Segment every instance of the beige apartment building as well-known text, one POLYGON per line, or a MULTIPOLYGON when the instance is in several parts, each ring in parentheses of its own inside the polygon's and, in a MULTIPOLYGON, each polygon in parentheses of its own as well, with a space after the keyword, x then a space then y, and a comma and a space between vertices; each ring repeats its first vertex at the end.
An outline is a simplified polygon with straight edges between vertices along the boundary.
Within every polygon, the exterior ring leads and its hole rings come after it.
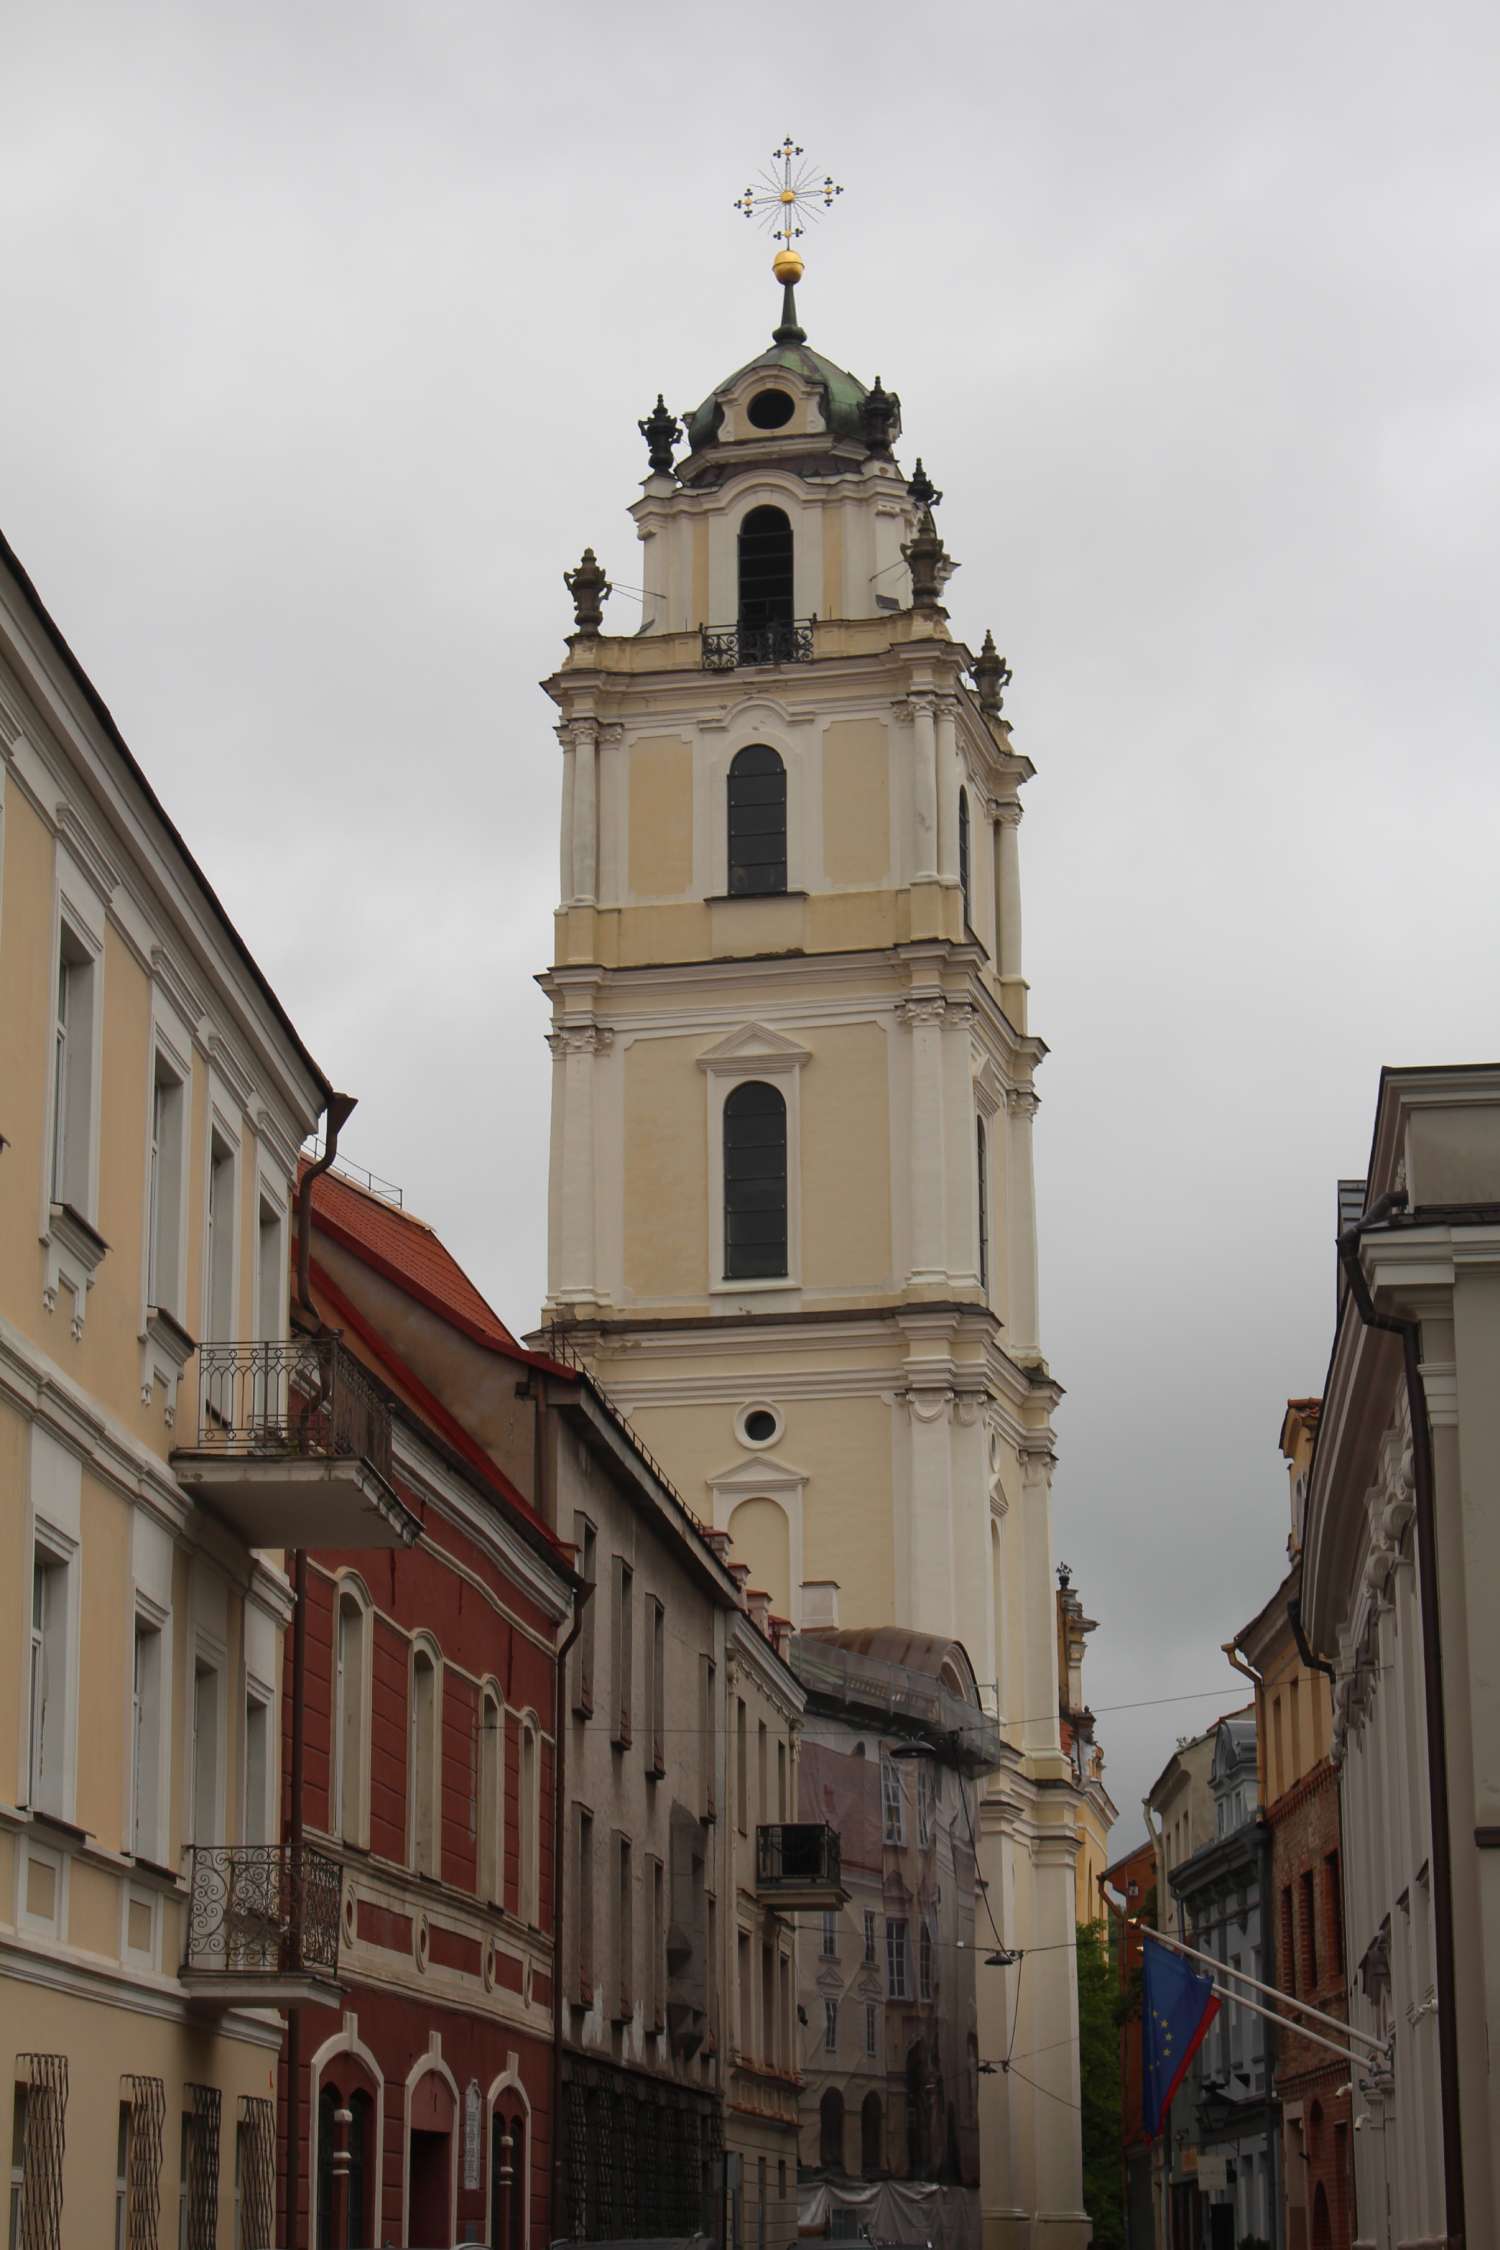
MULTIPOLYGON (((298 1148, 330 1098, 328 1087, 11 550, 0 542, 0 1582, 11 1620, 0 1642, 0 2065, 14 2082, 0 2107, 0 2174, 10 2183, 12 2239, 33 2245, 269 2242, 279 2004, 324 1980, 272 1949, 269 1974, 239 1974, 225 1952, 225 1887, 275 1916, 289 1873, 278 1855, 281 1638, 292 1604, 277 1558, 286 1478, 271 1461, 200 1501, 198 1343, 250 1339, 271 1347, 252 1379, 285 1386, 290 1199, 298 1148)), ((357 1536, 367 1496, 334 1470, 322 1486, 357 1536)))

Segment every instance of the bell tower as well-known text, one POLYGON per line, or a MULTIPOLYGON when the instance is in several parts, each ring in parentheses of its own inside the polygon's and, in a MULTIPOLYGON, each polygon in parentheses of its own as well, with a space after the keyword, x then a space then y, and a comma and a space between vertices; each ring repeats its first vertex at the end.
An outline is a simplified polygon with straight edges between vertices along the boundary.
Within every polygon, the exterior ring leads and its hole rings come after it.
POLYGON ((550 680, 562 752, 561 895, 549 970, 553 1075, 547 1324, 592 1366, 700 1515, 731 1532, 752 1581, 799 1630, 892 1624, 963 1640, 1005 1743, 980 1805, 980 1863, 1007 1948, 1035 1953, 1025 1968, 979 1969, 981 2056, 1026 2052, 1035 2090, 1002 2072, 979 2080, 986 2246, 1083 2243, 1072 1939, 1076 1806, 1059 1732, 1050 1506, 1055 1386, 1039 1345, 1032 1163, 1034 1076, 1045 1048, 1029 1027, 1021 957, 1020 792, 1034 772, 1002 711, 1009 674, 988 632, 977 654, 952 634, 945 598, 953 565, 936 524, 941 497, 921 466, 900 468, 901 400, 811 348, 795 303, 803 261, 781 224, 781 314, 769 344, 679 421, 661 399, 641 423, 649 469, 634 505, 644 617, 629 633, 602 629, 609 580, 591 550, 568 576, 577 625, 550 680))

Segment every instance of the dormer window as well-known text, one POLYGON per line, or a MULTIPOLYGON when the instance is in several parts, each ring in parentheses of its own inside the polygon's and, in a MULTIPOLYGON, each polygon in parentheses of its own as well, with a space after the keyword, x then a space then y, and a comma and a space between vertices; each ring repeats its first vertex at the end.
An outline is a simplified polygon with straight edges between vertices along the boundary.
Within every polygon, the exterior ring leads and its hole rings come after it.
POLYGON ((738 622, 742 632, 792 624, 794 616, 793 537, 789 519, 781 509, 767 505, 750 510, 741 525, 738 541, 738 622))
POLYGON ((768 388, 757 393, 751 398, 746 409, 747 418, 755 429, 770 431, 784 427, 792 418, 796 404, 788 393, 780 389, 768 388))

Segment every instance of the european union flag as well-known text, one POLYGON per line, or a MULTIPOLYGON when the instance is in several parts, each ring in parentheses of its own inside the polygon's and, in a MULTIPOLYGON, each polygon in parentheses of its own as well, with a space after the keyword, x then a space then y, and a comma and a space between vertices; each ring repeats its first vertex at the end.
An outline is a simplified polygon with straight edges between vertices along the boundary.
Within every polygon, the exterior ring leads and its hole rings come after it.
POLYGON ((1143 2124, 1149 2138, 1159 2135, 1173 2098, 1221 2003, 1209 1975, 1195 1971, 1188 1961, 1145 1932, 1142 1977, 1143 2124))

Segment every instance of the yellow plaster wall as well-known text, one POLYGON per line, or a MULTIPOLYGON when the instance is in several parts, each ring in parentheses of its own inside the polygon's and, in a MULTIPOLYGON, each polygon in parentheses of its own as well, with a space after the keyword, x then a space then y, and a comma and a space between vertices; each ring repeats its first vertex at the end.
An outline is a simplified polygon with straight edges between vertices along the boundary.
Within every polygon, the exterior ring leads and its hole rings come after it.
POLYGON ((910 930, 905 892, 816 892, 806 903, 807 950, 817 953, 870 950, 904 942, 910 930))
POLYGON ((706 518, 699 516, 693 521, 692 552, 692 605, 694 626, 699 627, 712 624, 709 612, 710 590, 710 527, 706 518))
POLYGON ((697 1041, 690 1039, 637 1039, 626 1048, 624 1059, 624 1255, 627 1298, 701 1296, 708 1274, 706 1104, 704 1078, 696 1063, 697 1041))
POLYGON ((154 1411, 142 1407, 139 1394, 141 1301, 147 1194, 147 1108, 150 1065, 150 985, 143 969, 112 923, 106 929, 97 1225, 109 1246, 88 1297, 83 1339, 74 1347, 62 1322, 62 1307, 39 1332, 44 1348, 64 1362, 68 1372, 163 1456, 171 1441, 158 1402, 154 1411))
POLYGON ((790 1616, 790 1536, 787 1515, 779 1503, 769 1498, 753 1497, 738 1504, 728 1522, 734 1543, 734 1560, 750 1565, 749 1590, 767 1592, 775 1615, 790 1616))
POLYGON ((8 788, 3 825, 4 861, 0 932, 4 968, 0 972, 0 1129, 12 1145, 4 1154, 5 1192, 0 1194, 0 1306, 22 1332, 37 1336, 45 1319, 41 1304, 41 1254, 38 1242, 47 1079, 50 1055, 49 1003, 54 856, 53 840, 17 786, 8 788))
POLYGON ((800 1095, 802 1246, 802 1278, 807 1288, 869 1288, 887 1281, 891 1267, 889 1094, 885 1032, 878 1022, 821 1028, 816 1034, 812 1061, 803 1072, 800 1095))
POLYGON ((639 898, 675 897, 691 889, 693 868, 693 764, 691 744, 683 737, 644 737, 632 743, 629 753, 628 816, 629 825, 628 864, 630 893, 639 898))
POLYGON ((897 1615, 891 1531, 893 1513, 891 1409, 882 1397, 799 1400, 787 1408, 786 1456, 811 1475, 804 1491, 804 1579, 835 1579, 840 1585, 840 1615, 852 1621, 897 1615))
MULTIPOLYGON (((76 1820, 108 1849, 128 1849, 126 1759, 132 1670, 133 1611, 130 1506, 85 1470, 81 1491, 81 1565, 76 1820)), ((182 1638, 180 1624, 173 1637, 175 1646, 182 1638)), ((173 1719, 180 1706, 174 1694, 173 1719)))
POLYGON ((839 615, 844 607, 843 582, 845 541, 843 512, 839 507, 825 506, 822 512, 823 554, 823 588, 820 610, 823 615, 839 615))
POLYGON ((885 725, 877 719, 831 721, 823 733, 823 824, 826 879, 840 886, 876 886, 887 880, 890 858, 889 754, 885 725))
POLYGON ((120 1959, 121 1890, 118 1876, 75 1858, 70 1869, 68 1885, 68 1942, 74 1947, 110 1960, 120 1959))

